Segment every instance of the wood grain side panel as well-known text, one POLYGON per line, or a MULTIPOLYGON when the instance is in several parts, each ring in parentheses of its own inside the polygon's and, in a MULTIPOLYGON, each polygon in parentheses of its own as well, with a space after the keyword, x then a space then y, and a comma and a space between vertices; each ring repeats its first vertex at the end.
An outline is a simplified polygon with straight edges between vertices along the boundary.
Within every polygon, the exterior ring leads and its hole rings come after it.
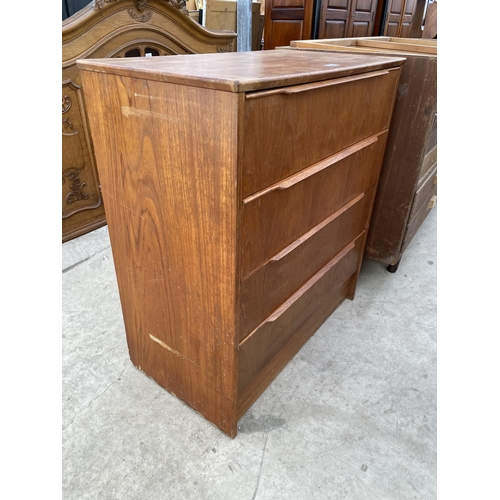
POLYGON ((103 194, 106 205, 109 229, 130 355, 133 363, 165 388, 176 395, 228 434, 235 436, 237 321, 235 313, 236 277, 238 273, 236 226, 237 214, 236 172, 237 152, 237 95, 209 90, 82 71, 103 194))
POLYGON ((279 255, 249 277, 241 283, 241 304, 240 341, 254 329, 330 260, 344 247, 366 228, 368 213, 371 207, 373 187, 366 193, 361 193, 361 198, 348 208, 343 207, 326 225, 321 224, 321 228, 316 231, 316 227, 295 247, 283 255, 279 255))
POLYGON ((415 57, 409 55, 403 66, 393 114, 373 212, 366 244, 365 256, 389 264, 399 255, 412 203, 425 153, 426 142, 436 113, 437 101, 437 58, 415 57))
POLYGON ((399 78, 400 69, 394 69, 385 74, 368 78, 353 77, 352 81, 348 78, 341 84, 330 87, 324 87, 321 81, 317 88, 309 88, 303 92, 289 94, 277 93, 247 100, 245 108, 245 144, 243 160, 243 195, 248 196, 328 156, 387 128, 390 120, 395 86, 399 78), (352 120, 356 116, 363 116, 362 120, 352 120), (321 110, 321 118, 318 117, 316 110, 321 110))
POLYGON ((375 142, 312 176, 286 189, 272 191, 243 206, 242 213, 241 240, 241 273, 242 279, 265 264, 274 256, 354 198, 365 191, 376 183, 379 175, 387 134, 380 135, 375 142))
MULTIPOLYGON (((266 376, 264 383, 258 382, 260 373, 265 370, 268 364, 273 365, 273 358, 277 357, 285 362, 276 364, 280 370, 289 359, 284 360, 282 352, 286 352, 285 346, 296 336, 305 341, 315 331, 346 296, 348 289, 348 281, 356 269, 364 235, 357 238, 346 254, 323 274, 321 270, 297 292, 298 298, 294 297, 290 298, 285 310, 276 317, 271 317, 240 344, 239 403, 241 414, 241 408, 246 406, 246 400, 255 400, 258 396, 280 371, 271 370, 266 376)), ((323 269, 331 265, 329 262, 323 269)))

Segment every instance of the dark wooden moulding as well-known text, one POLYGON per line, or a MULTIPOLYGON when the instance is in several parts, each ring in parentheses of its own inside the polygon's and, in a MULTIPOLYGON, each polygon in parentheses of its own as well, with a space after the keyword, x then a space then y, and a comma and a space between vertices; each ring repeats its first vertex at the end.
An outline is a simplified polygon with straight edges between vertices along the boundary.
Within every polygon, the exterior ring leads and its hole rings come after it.
POLYGON ((345 298, 353 299, 402 65, 404 58, 275 51, 116 60, 79 60, 107 216, 130 356, 133 364, 233 438, 240 418, 312 334, 345 298))
POLYGON ((123 58, 133 54, 147 56, 218 52, 231 50, 237 33, 229 31, 214 31, 206 29, 189 17, 188 12, 183 4, 174 0, 150 0, 146 3, 135 0, 116 0, 112 2, 100 0, 90 3, 62 23, 62 242, 67 241, 96 229, 106 224, 105 210, 101 192, 100 181, 96 167, 92 138, 89 130, 85 98, 81 90, 81 77, 75 61, 85 58, 123 58))
POLYGON ((370 54, 374 56, 389 55, 400 55, 406 58, 402 71, 376 198, 365 250, 365 257, 387 264, 389 271, 396 272, 406 249, 437 201, 437 40, 413 39, 389 37, 362 37, 360 38, 292 41, 288 49, 314 51, 332 51, 336 53, 370 54))

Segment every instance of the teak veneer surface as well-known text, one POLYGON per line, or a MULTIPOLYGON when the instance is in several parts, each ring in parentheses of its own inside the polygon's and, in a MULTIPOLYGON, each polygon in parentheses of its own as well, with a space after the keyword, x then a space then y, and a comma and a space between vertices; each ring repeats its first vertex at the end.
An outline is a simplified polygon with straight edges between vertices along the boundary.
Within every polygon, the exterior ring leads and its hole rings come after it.
POLYGON ((306 54, 283 55, 275 51, 256 51, 219 54, 196 54, 188 56, 179 56, 169 59, 156 57, 147 59, 131 58, 114 61, 97 59, 79 61, 79 67, 86 70, 172 83, 237 92, 245 92, 313 82, 346 76, 393 67, 404 63, 405 58, 383 57, 367 59, 362 55, 350 54, 341 55, 323 54, 313 58, 306 54))
POLYGON ((238 420, 325 319, 346 298, 353 299, 403 59, 344 55, 265 52, 260 54, 244 53, 117 61, 80 61, 82 76, 101 181, 130 356, 132 363, 232 437, 236 436, 238 420), (246 119, 256 111, 265 131, 271 135, 275 123, 274 147, 263 148, 274 161, 263 169, 263 156, 254 156, 256 184, 247 184, 250 152, 260 146, 254 122, 246 119), (298 164, 287 170, 281 163, 292 140, 300 143, 302 137, 312 137, 298 164), (344 118, 337 128, 315 138, 310 132, 329 128, 336 114, 344 118), (266 103, 273 104, 266 114, 266 103))

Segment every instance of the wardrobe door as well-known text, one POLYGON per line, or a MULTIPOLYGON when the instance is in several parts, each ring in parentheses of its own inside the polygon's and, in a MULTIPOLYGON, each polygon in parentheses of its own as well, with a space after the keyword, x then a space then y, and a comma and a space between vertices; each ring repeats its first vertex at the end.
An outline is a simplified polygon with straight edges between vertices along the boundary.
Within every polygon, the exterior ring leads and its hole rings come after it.
POLYGON ((352 6, 349 26, 348 37, 365 37, 372 36, 373 32, 373 27, 378 0, 352 0, 352 6))
POLYGON ((410 38, 410 35, 412 27, 413 18, 417 1, 418 0, 406 0, 404 9, 402 14, 400 32, 399 36, 402 38, 410 38))
POLYGON ((291 40, 299 40, 311 38, 313 8, 314 0, 267 0, 265 6, 264 46, 264 50, 273 49, 280 46, 289 46, 291 40))
POLYGON ((398 37, 399 35, 401 20, 403 13, 405 0, 389 0, 387 6, 387 15, 383 35, 393 37, 398 37))
POLYGON ((318 32, 318 38, 344 38, 348 36, 350 13, 350 8, 351 0, 323 0, 321 4, 320 26, 318 32))

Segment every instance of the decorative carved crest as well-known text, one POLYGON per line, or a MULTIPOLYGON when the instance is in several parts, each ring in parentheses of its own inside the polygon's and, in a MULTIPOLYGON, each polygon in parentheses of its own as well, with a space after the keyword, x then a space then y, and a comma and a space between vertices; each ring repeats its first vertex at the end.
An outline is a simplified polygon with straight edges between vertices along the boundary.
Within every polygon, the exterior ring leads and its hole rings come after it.
POLYGON ((94 10, 97 10, 102 9, 105 3, 112 3, 118 1, 116 0, 94 0, 94 10))
MULTIPOLYGON (((70 130, 70 132, 62 132, 63 135, 71 136, 77 134, 79 130, 75 130, 73 125, 69 117, 63 117, 62 121, 63 129, 66 130, 70 130)), ((72 105, 72 101, 70 97, 65 94, 62 99, 62 113, 63 115, 69 111, 72 105)))
MULTIPOLYGON (((186 15, 190 15, 186 7, 186 0, 167 0, 165 1, 173 6, 182 11, 186 15)), ((147 22, 151 16, 151 12, 147 12, 142 15, 138 15, 131 9, 127 9, 132 18, 139 22, 147 22)), ((120 0, 94 0, 94 10, 98 10, 103 8, 105 3, 112 3, 120 0)), ((143 12, 145 9, 145 5, 148 0, 135 0, 135 4, 136 8, 139 12, 143 12)))
POLYGON ((140 12, 144 11, 144 6, 147 2, 147 0, 135 0, 136 7, 139 12, 140 12))
POLYGON ((168 2, 169 3, 178 9, 182 11, 185 15, 189 15, 189 13, 186 7, 186 0, 167 0, 168 2))
POLYGON ((67 194, 66 199, 66 203, 70 205, 79 200, 85 200, 89 198, 89 193, 84 193, 83 189, 86 183, 82 183, 79 177, 80 172, 81 171, 73 168, 71 168, 63 172, 62 179, 62 183, 64 184, 67 178, 70 183, 70 187, 71 191, 67 194))
POLYGON ((151 11, 144 12, 143 14, 138 14, 132 9, 128 9, 129 14, 135 21, 140 22, 145 22, 149 21, 152 15, 151 11))

